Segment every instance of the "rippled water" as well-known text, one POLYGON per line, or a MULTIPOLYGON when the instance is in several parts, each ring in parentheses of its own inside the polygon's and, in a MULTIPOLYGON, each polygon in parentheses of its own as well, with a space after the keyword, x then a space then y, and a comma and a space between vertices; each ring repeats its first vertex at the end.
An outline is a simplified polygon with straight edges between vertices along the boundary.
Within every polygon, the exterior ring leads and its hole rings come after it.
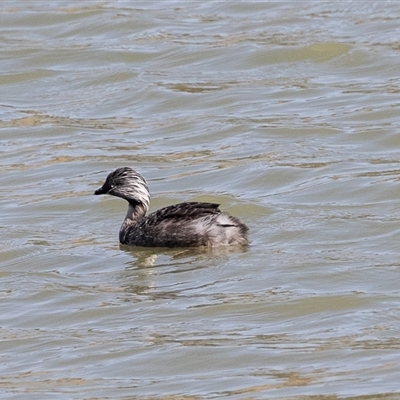
POLYGON ((0 7, 0 93, 1 173, 0 177, 1 231, 0 251, 1 343, 0 391, 2 398, 75 399, 135 398, 192 399, 225 397, 240 399, 397 399, 400 394, 400 293, 399 288, 400 174, 399 125, 400 5, 396 2, 299 2, 271 3, 229 2, 21 1, 3 1, 0 7), (124 165, 132 166, 147 178, 153 195, 152 210, 178 201, 215 201, 250 226, 251 245, 247 251, 198 252, 120 247, 117 234, 127 206, 122 200, 92 196, 109 171, 124 165))

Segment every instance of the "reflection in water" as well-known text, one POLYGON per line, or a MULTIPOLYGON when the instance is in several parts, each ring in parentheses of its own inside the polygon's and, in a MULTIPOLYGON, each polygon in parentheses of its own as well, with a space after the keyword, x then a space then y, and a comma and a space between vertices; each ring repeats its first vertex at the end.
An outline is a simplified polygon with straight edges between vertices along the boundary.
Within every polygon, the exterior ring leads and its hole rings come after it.
MULTIPOLYGON (((158 278, 162 275, 187 274, 210 266, 217 265, 223 261, 228 261, 230 255, 235 254, 246 253, 248 249, 241 246, 233 247, 235 246, 213 248, 209 247, 180 249, 137 247, 124 245, 120 245, 120 249, 135 259, 129 261, 123 275, 123 281, 122 285, 126 291, 142 296, 152 296, 155 298, 174 298, 183 290, 182 286, 173 281, 174 290, 172 290, 164 284, 161 288, 157 284, 158 278)), ((191 286, 193 290, 197 286, 191 286)))
POLYGON ((120 244, 120 249, 137 259, 131 262, 131 267, 142 268, 155 266, 159 266, 162 264, 156 263, 158 256, 166 256, 173 260, 181 260, 182 264, 186 265, 194 262, 198 262, 202 259, 221 257, 227 257, 231 254, 238 253, 245 253, 248 251, 248 247, 238 246, 198 247, 190 248, 158 248, 140 247, 124 245, 120 244))

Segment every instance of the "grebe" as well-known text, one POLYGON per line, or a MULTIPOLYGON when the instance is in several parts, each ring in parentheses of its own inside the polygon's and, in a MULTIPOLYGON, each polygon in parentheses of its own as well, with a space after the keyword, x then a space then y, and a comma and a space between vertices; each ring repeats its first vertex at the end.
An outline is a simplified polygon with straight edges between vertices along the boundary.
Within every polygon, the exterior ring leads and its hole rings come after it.
POLYGON ((146 216, 150 203, 150 195, 147 183, 144 177, 129 167, 120 167, 108 175, 102 187, 95 191, 94 195, 108 194, 125 199, 129 204, 126 216, 119 233, 119 240, 121 244, 152 247, 179 247, 220 246, 237 245, 244 246, 248 244, 247 233, 249 228, 237 218, 220 211, 219 204, 200 202, 185 202, 162 208, 146 216))

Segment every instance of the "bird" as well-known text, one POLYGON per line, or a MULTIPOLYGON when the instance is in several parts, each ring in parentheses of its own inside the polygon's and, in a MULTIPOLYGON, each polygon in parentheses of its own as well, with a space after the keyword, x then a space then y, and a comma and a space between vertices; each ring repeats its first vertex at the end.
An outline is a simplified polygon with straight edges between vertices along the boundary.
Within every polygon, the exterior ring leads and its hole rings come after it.
POLYGON ((103 185, 93 193, 97 195, 107 194, 125 199, 128 203, 128 210, 119 232, 119 240, 121 244, 133 246, 181 248, 186 247, 248 246, 248 227, 237 218, 219 209, 220 204, 205 202, 185 202, 165 207, 147 215, 150 204, 150 193, 146 179, 139 173, 129 167, 121 167, 108 174, 103 185))

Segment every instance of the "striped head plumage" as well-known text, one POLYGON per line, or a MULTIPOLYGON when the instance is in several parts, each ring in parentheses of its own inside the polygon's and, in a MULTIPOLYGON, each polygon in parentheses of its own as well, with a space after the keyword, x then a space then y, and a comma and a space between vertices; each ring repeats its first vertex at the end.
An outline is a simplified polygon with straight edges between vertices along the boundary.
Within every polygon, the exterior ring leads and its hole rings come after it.
POLYGON ((108 175, 105 182, 102 187, 95 191, 95 195, 107 194, 122 198, 126 200, 130 203, 141 203, 147 211, 150 203, 150 195, 147 183, 144 177, 129 167, 120 167, 108 175))

